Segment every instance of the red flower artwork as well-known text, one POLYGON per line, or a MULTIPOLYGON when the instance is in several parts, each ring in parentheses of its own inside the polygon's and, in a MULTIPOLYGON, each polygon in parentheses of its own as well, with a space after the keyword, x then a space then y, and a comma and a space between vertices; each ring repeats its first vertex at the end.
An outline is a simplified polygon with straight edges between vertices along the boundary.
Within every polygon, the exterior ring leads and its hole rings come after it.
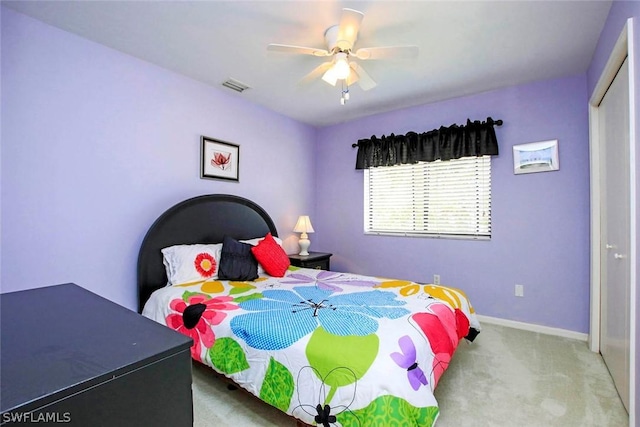
POLYGON ((239 308, 237 305, 228 303, 234 299, 228 296, 221 296, 210 299, 207 295, 197 294, 188 297, 188 303, 181 299, 175 299, 170 302, 170 308, 176 312, 168 315, 166 318, 166 324, 173 329, 183 334, 192 338, 194 342, 191 348, 191 352, 192 356, 195 360, 202 361, 201 351, 203 346, 210 349, 215 343, 215 334, 211 327, 221 323, 223 319, 228 315, 221 310, 234 310, 239 308))
POLYGON ((201 253, 196 256, 194 263, 196 270, 203 278, 208 278, 213 276, 216 271, 216 262, 213 256, 207 253, 201 253))
POLYGON ((223 170, 227 169, 230 163, 231 157, 231 153, 215 152, 214 151, 214 155, 211 161, 211 165, 219 168, 223 170))

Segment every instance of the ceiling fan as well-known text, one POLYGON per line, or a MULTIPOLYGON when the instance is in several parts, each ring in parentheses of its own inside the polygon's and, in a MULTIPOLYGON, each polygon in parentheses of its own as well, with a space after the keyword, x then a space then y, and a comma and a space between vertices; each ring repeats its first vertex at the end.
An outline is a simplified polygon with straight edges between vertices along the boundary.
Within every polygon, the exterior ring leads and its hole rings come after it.
POLYGON ((343 87, 341 102, 343 105, 349 98, 348 87, 357 82, 364 91, 374 88, 377 84, 356 60, 400 59, 411 58, 418 56, 418 46, 396 46, 361 48, 357 50, 353 50, 364 14, 362 12, 347 8, 343 8, 339 25, 330 26, 325 32, 324 36, 327 48, 326 49, 280 44, 268 44, 268 51, 310 55, 321 57, 332 57, 330 61, 325 62, 314 69, 302 79, 303 84, 322 76, 323 81, 335 86, 339 80, 343 81, 343 86, 346 84, 346 91, 343 87))

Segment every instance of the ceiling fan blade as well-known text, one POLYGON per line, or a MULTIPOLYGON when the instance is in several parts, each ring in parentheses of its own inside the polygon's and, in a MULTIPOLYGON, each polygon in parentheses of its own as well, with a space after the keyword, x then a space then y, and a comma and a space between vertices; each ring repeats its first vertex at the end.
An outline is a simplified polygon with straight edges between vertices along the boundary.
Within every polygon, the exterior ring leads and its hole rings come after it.
POLYGON ((300 80, 299 84, 305 85, 310 83, 318 78, 324 74, 330 69, 333 64, 331 61, 322 64, 317 67, 300 80))
POLYGON ((280 44, 270 44, 266 47, 268 51, 285 53, 304 54, 322 57, 331 55, 331 53, 325 49, 314 48, 280 44))
POLYGON ((357 37, 361 22, 364 16, 362 12, 347 8, 343 8, 337 36, 337 45, 340 49, 345 50, 352 49, 357 37))
POLYGON ((359 85, 362 89, 366 91, 373 88, 378 85, 360 65, 354 62, 351 62, 350 65, 352 69, 357 75, 359 77, 358 81, 359 85))
POLYGON ((362 60, 392 59, 408 59, 417 57, 420 49, 416 46, 390 46, 388 47, 382 47, 362 48, 357 50, 353 55, 362 60))

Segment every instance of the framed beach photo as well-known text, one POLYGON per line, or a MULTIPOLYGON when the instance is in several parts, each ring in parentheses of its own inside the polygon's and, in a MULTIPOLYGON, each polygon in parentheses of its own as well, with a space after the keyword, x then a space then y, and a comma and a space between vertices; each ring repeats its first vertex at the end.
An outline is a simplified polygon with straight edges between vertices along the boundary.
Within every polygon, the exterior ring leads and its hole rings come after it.
POLYGON ((220 179, 234 181, 239 181, 239 145, 234 144, 212 138, 201 136, 201 178, 208 179, 220 179))
POLYGON ((556 140, 544 141, 517 145, 513 146, 514 174, 520 174, 553 171, 559 170, 558 141, 556 140))

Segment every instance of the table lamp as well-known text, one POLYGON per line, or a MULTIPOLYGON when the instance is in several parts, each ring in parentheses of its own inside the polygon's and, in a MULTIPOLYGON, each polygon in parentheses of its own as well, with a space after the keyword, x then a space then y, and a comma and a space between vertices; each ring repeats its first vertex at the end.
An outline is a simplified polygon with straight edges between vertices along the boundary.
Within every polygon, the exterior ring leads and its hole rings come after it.
POLYGON ((304 256, 309 255, 308 250, 310 243, 307 233, 313 233, 314 231, 310 220, 308 215, 301 215, 298 219, 293 231, 296 232, 301 233, 299 241, 300 250, 299 255, 304 256))

